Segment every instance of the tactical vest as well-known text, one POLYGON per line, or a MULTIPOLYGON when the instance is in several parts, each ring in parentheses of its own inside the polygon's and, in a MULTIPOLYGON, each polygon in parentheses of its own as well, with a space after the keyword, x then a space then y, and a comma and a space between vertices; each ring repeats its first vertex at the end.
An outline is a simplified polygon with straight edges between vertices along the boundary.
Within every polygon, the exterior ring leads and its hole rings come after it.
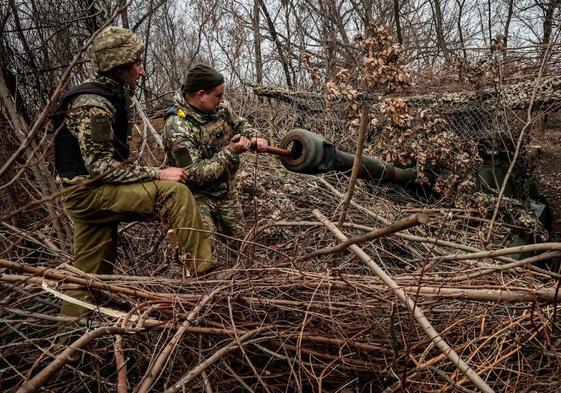
POLYGON ((66 178, 70 179, 76 176, 82 176, 90 174, 85 167, 78 140, 68 129, 64 121, 68 107, 72 100, 80 95, 87 94, 92 94, 99 95, 109 100, 116 110, 115 120, 112 125, 114 134, 113 145, 114 150, 113 155, 113 159, 123 162, 129 157, 130 151, 128 144, 128 114, 126 104, 126 100, 119 96, 109 86, 94 82, 88 82, 70 89, 62 95, 51 116, 51 120, 55 135, 54 149, 55 153, 55 167, 58 174, 61 178, 66 178))

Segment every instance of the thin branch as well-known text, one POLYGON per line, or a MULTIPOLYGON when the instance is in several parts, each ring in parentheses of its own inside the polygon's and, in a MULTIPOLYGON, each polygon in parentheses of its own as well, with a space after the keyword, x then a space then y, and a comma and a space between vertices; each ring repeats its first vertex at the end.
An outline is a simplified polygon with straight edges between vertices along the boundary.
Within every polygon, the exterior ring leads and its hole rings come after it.
POLYGON ((421 213, 406 217, 391 225, 386 227, 374 230, 368 233, 350 238, 332 247, 327 247, 313 252, 303 256, 299 261, 304 261, 308 259, 322 255, 334 253, 342 251, 354 244, 367 242, 375 239, 393 234, 421 224, 426 224, 428 221, 428 215, 421 213))
POLYGON ((138 393, 147 393, 159 377, 162 370, 167 362, 169 357, 178 344, 184 334, 191 325, 202 309, 221 289, 221 287, 216 287, 210 294, 203 296, 195 308, 192 310, 176 333, 157 358, 152 365, 147 371, 144 378, 141 381, 137 390, 138 393))
POLYGON ((367 105, 363 103, 361 110, 360 127, 354 161, 347 191, 345 194, 345 198, 342 205, 337 227, 341 228, 346 218, 349 205, 353 195, 357 179, 362 167, 362 155, 368 127, 368 122, 369 114, 367 105))

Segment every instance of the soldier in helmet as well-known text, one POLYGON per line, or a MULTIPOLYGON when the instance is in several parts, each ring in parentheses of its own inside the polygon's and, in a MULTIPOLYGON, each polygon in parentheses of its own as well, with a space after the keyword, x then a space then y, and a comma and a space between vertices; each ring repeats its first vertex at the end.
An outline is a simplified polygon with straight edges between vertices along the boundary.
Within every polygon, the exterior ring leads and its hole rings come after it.
POLYGON ((222 74, 206 64, 197 64, 188 71, 185 82, 174 98, 174 105, 167 110, 164 132, 164 145, 171 165, 183 168, 188 173, 186 183, 193 192, 200 210, 210 230, 221 232, 232 237, 243 239, 245 235, 245 222, 242 210, 237 198, 234 183, 234 178, 240 162, 240 154, 249 150, 252 142, 258 151, 262 151, 268 144, 266 140, 260 137, 256 130, 250 127, 246 120, 235 114, 228 102, 223 101, 224 81, 222 74))
MULTIPOLYGON (((216 266, 212 254, 210 240, 203 230, 203 222, 192 194, 184 184, 188 176, 184 169, 174 167, 163 169, 140 165, 129 159, 128 135, 130 131, 129 118, 131 95, 135 90, 137 81, 144 73, 141 57, 143 44, 137 35, 127 29, 116 27, 107 27, 94 39, 91 49, 91 57, 96 74, 91 80, 64 93, 59 103, 53 122, 58 130, 55 140, 55 163, 59 178, 67 189, 62 198, 65 210, 75 224, 74 243, 75 267, 87 273, 108 274, 112 272, 117 248, 117 226, 120 221, 139 220, 159 216, 167 220, 176 231, 180 248, 185 252, 187 267, 191 272, 204 272, 216 266)), ((69 302, 63 302, 61 314, 76 316, 82 315, 86 310, 69 302)), ((80 299, 86 298, 87 292, 83 290, 68 291, 70 296, 80 299)))

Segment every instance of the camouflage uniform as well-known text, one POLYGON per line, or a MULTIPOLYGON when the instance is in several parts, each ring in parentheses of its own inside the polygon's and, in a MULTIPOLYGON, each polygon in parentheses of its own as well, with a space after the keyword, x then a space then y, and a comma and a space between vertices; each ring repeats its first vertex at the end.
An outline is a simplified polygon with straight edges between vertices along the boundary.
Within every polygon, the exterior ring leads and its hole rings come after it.
MULTIPOLYGON (((130 106, 130 93, 124 82, 98 73, 92 80, 115 94, 114 102, 98 94, 81 94, 71 100, 65 118, 66 130, 78 141, 79 150, 86 172, 71 178, 60 176, 60 180, 68 188, 62 198, 65 209, 75 225, 74 241, 75 255, 74 265, 85 273, 108 274, 112 272, 117 252, 117 226, 120 221, 134 221, 159 216, 168 220, 173 228, 177 229, 180 246, 193 257, 188 268, 192 271, 203 271, 214 267, 210 241, 204 232, 190 230, 186 228, 204 229, 204 225, 194 199, 187 187, 177 182, 159 180, 159 169, 140 165, 126 160, 115 159, 116 123, 116 115, 122 116, 112 103, 123 100, 127 113, 130 106), (77 185, 85 180, 94 180, 86 185, 77 185)), ((84 308, 64 301, 60 312, 65 315, 79 316, 85 313, 84 308)), ((83 290, 68 291, 69 295, 79 299, 86 298, 87 292, 83 290)), ((130 127, 125 118, 126 135, 130 134, 130 127)), ((123 29, 109 28, 110 34, 117 29, 117 36, 123 29)), ((103 41, 103 31, 98 38, 103 41)), ((103 71, 103 67, 97 67, 98 72, 103 71)), ((106 35, 108 39, 116 34, 106 35)), ((58 168, 59 176, 62 171, 58 168)))
MULTIPOLYGON (((70 179, 62 177, 62 181, 67 184, 75 184, 99 176, 103 176, 103 182, 114 183, 131 183, 144 181, 159 180, 159 168, 140 166, 132 162, 123 163, 113 158, 113 141, 114 137, 112 127, 115 120, 116 109, 109 100, 101 96, 93 94, 83 94, 75 98, 69 106, 65 121, 69 130, 78 140, 84 162, 89 174, 84 176, 77 176, 70 179)), ((131 103, 131 97, 129 91, 123 83, 107 76, 97 74, 85 83, 93 81, 108 86, 120 97, 126 102, 125 106, 130 109, 131 103)))
POLYGON ((258 136, 257 130, 251 128, 245 119, 236 115, 227 101, 221 103, 213 113, 205 113, 188 104, 185 100, 182 92, 178 91, 174 98, 174 106, 167 111, 163 138, 166 152, 171 165, 183 168, 188 172, 189 177, 186 183, 192 191, 197 201, 200 210, 210 230, 216 231, 217 227, 220 232, 242 240, 245 235, 245 222, 242 209, 238 201, 234 181, 239 165, 239 156, 227 148, 231 138, 237 133, 249 138, 258 136))

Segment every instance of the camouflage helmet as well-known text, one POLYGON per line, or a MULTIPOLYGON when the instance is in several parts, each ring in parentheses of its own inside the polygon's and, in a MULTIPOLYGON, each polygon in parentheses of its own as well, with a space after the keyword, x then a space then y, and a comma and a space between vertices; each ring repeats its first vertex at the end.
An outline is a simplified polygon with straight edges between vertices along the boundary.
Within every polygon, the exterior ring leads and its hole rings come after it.
POLYGON ((144 49, 144 45, 138 36, 130 30, 124 28, 113 26, 109 26, 99 33, 93 41, 90 50, 90 54, 93 65, 96 72, 101 73, 109 71, 118 66, 135 62, 144 49))

